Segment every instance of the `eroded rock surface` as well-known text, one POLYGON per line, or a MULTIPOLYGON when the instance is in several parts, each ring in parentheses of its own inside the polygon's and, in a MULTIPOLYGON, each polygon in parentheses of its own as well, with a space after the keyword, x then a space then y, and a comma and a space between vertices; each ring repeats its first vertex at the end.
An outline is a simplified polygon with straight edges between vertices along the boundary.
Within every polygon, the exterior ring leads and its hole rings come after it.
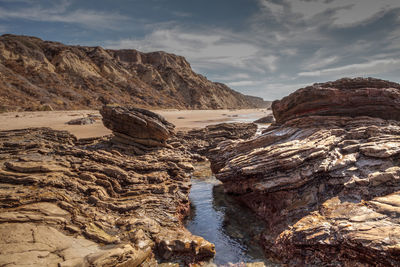
POLYGON ((56 42, 46 41, 33 37, 5 34, 0 37, 0 89, 0 111, 31 110, 100 109, 104 104, 117 103, 123 105, 132 105, 149 108, 213 109, 230 108, 253 108, 269 106, 271 102, 266 102, 262 98, 247 96, 233 90, 224 84, 211 82, 205 77, 194 72, 184 57, 164 52, 157 52, 143 53, 134 49, 113 50, 100 47, 71 46, 56 42))
POLYGON ((99 111, 103 117, 103 122, 106 127, 113 131, 116 141, 124 144, 133 145, 140 148, 149 147, 159 147, 167 145, 165 141, 173 135, 175 126, 167 121, 162 116, 147 110, 133 107, 111 106, 105 106, 99 111))
POLYGON ((53 130, 46 128, 0 131, 0 266, 17 266, 28 263, 35 266, 157 266, 156 259, 170 261, 193 262, 214 256, 214 245, 200 237, 194 236, 182 226, 182 221, 189 211, 190 174, 193 169, 190 156, 184 151, 164 147, 138 156, 133 153, 128 146, 110 142, 108 138, 79 140, 66 132, 53 130))
POLYGON ((272 125, 259 137, 244 141, 229 141, 221 143, 209 155, 216 177, 224 183, 225 190, 236 195, 268 223, 263 242, 267 251, 273 256, 292 266, 398 266, 400 262, 400 223, 399 219, 400 187, 400 122, 388 118, 397 118, 395 108, 391 114, 388 107, 400 99, 395 97, 383 107, 375 106, 377 111, 386 109, 387 114, 378 119, 381 113, 377 112, 373 117, 362 116, 358 113, 350 112, 350 106, 343 105, 343 109, 338 110, 335 105, 328 105, 323 113, 315 110, 319 102, 312 102, 314 96, 325 90, 343 92, 353 101, 360 100, 360 105, 354 105, 354 109, 361 108, 367 99, 372 107, 374 98, 380 103, 382 97, 386 98, 386 94, 395 92, 395 84, 369 79, 356 79, 352 80, 341 80, 316 88, 301 89, 273 105, 273 111, 279 123, 272 125), (364 89, 375 93, 367 97, 358 97, 364 89), (310 108, 308 114, 303 105, 311 95, 310 108), (347 84, 358 85, 348 89, 347 84))
POLYGON ((349 116, 353 117, 360 116, 365 116, 376 117, 385 119, 400 120, 400 84, 383 80, 371 78, 344 78, 333 82, 319 83, 300 89, 288 96, 278 101, 274 101, 272 108, 275 118, 278 123, 282 123, 290 119, 307 116, 349 116))

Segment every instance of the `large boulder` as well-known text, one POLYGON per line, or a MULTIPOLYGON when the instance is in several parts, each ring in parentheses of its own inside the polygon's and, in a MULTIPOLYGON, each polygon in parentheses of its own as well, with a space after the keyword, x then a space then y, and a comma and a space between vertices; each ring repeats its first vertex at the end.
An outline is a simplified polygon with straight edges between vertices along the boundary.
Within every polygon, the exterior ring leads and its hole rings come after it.
POLYGON ((221 143, 208 154, 217 179, 223 182, 225 191, 234 194, 267 222, 268 226, 263 237, 263 243, 269 254, 292 266, 400 266, 400 224, 399 218, 400 188, 400 122, 387 118, 396 118, 397 106, 390 112, 390 107, 399 101, 397 94, 396 84, 373 79, 346 79, 320 86, 301 89, 284 99, 274 103, 273 110, 278 122, 267 129, 259 137, 243 141, 229 141, 221 143), (315 97, 325 91, 329 97, 322 101, 315 97), (375 97, 377 103, 383 103, 383 98, 388 100, 381 106, 374 104, 375 97), (378 113, 369 112, 365 105, 378 113), (351 84, 353 89, 347 88, 345 84, 351 84), (334 103, 344 103, 338 108, 334 103), (308 102, 310 109, 305 109, 308 102))
POLYGON ((349 116, 353 117, 362 116, 378 117, 383 119, 400 120, 400 84, 373 78, 344 78, 333 82, 319 83, 300 89, 286 97, 280 100, 273 102, 272 106, 274 115, 277 123, 282 123, 290 119, 308 116, 349 116))
POLYGON ((162 116, 148 110, 132 107, 127 107, 107 105, 100 110, 100 112, 103 117, 103 122, 106 127, 113 131, 113 133, 118 141, 125 144, 137 145, 137 144, 149 147, 161 147, 166 145, 166 140, 174 134, 174 125, 165 120, 162 116))

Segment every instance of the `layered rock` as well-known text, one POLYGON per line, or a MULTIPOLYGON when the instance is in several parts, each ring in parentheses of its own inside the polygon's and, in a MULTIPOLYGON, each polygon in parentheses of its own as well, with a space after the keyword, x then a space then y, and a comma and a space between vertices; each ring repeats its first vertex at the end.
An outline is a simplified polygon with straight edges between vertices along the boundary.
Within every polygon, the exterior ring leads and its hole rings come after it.
MULTIPOLYGON (((193 169, 191 162, 191 155, 184 151, 164 147, 138 156, 131 151, 131 147, 105 138, 97 138, 78 140, 66 132, 53 130, 46 128, 0 131, 0 265, 15 266, 26 264, 39 266, 156 266, 158 261, 189 263, 212 257, 215 253, 213 245, 202 238, 191 234, 183 226, 182 221, 189 211, 190 175, 193 169)), ((156 131, 148 118, 148 131, 157 136, 156 131)), ((135 133, 126 132, 132 136, 137 137, 135 133)), ((166 138, 162 133, 158 133, 162 138, 166 138)), ((169 123, 163 125, 168 129, 169 123)))
POLYGON ((273 111, 278 123, 272 125, 259 137, 244 141, 228 141, 222 143, 208 154, 216 177, 224 183, 225 190, 236 195, 268 223, 263 243, 270 255, 292 266, 398 266, 400 262, 399 208, 400 198, 400 122, 388 118, 397 119, 396 110, 379 118, 385 109, 387 114, 399 99, 395 97, 399 85, 379 80, 358 78, 341 80, 300 90, 273 104, 273 111), (320 104, 315 96, 321 93, 327 93, 334 103, 322 98, 320 104), (340 97, 347 96, 339 107, 335 105, 334 95, 340 97), (378 111, 375 115, 363 108, 363 103, 378 111), (374 95, 382 106, 374 105, 374 95), (373 115, 373 117, 361 116, 356 115, 373 115), (309 103, 308 112, 305 103, 309 103), (386 98, 389 94, 394 98, 386 98), (356 98, 361 101, 357 105, 356 98), (353 102, 353 108, 348 104, 353 102))
POLYGON ((246 96, 231 89, 224 84, 211 82, 205 77, 194 72, 188 62, 183 57, 163 52, 142 53, 135 50, 114 50, 98 47, 70 46, 55 42, 46 41, 33 37, 11 35, 0 35, 0 112, 19 109, 30 110, 100 109, 104 104, 115 103, 123 105, 132 105, 149 108, 213 109, 230 108, 248 108, 263 107, 268 104, 260 98, 246 96))
POLYGON ((161 116, 148 110, 132 107, 129 108, 120 106, 104 106, 100 111, 103 118, 103 124, 112 131, 115 136, 114 140, 118 143, 129 144, 140 148, 151 147, 161 147, 166 145, 166 140, 173 135, 175 126, 167 121, 161 116))
POLYGON ((319 83, 300 89, 279 101, 274 101, 272 105, 274 115, 277 122, 281 123, 290 119, 313 115, 318 116, 352 116, 350 117, 365 116, 376 117, 386 119, 400 120, 400 86, 399 84, 383 80, 371 78, 344 78, 333 82, 319 83))

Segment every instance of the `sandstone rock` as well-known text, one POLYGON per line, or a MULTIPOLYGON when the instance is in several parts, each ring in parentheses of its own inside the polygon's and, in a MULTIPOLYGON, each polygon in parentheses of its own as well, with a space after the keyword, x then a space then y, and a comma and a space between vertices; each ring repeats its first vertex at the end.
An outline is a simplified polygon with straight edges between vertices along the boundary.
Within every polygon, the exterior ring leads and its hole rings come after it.
POLYGON ((142 266, 156 266, 156 260, 167 256, 159 250, 165 243, 172 254, 167 255, 169 260, 176 262, 189 263, 206 259, 214 255, 214 245, 199 237, 195 236, 182 227, 182 220, 189 212, 189 201, 188 196, 190 189, 191 159, 186 152, 169 148, 163 148, 137 156, 124 149, 125 146, 110 142, 108 138, 89 139, 82 143, 67 132, 57 131, 44 128, 0 131, 0 265, 17 266, 29 264, 33 266, 142 266), (181 249, 181 244, 190 244, 190 249, 181 249))
POLYGON ((367 116, 393 120, 400 120, 400 84, 372 78, 344 78, 334 82, 330 82, 317 84, 301 89, 278 101, 274 101, 272 105, 274 115, 277 123, 282 123, 291 119, 306 116, 349 116, 353 117, 360 116, 367 116))
MULTIPOLYGON (((345 103, 340 109, 330 105, 321 113, 320 108, 311 108, 307 112, 303 103, 309 103, 311 107, 319 106, 318 99, 312 97, 328 89, 330 98, 335 99, 330 90, 345 90, 349 84, 349 80, 345 79, 316 88, 301 89, 289 97, 274 103, 273 110, 279 122, 267 128, 262 135, 252 139, 222 142, 207 154, 217 178, 223 182, 225 191, 234 194, 267 222, 268 226, 263 237, 263 244, 269 254, 292 266, 398 266, 400 262, 398 250, 400 237, 397 233, 400 225, 397 214, 400 201, 400 168, 398 160, 400 153, 400 122, 393 120, 385 120, 389 116, 393 119, 397 117, 395 109, 390 113, 387 104, 375 109, 386 109, 387 115, 378 112, 373 117, 362 107, 368 100, 374 110, 373 98, 377 96, 377 103, 390 92, 398 90, 387 89, 396 85, 375 80, 351 80, 351 87, 345 93, 349 99, 359 99, 361 104, 353 104, 355 110, 360 106, 359 112, 351 110, 351 106, 345 103), (369 97, 359 97, 362 90, 378 93, 369 97), (364 88, 379 88, 380 92, 371 90, 364 88), (316 102, 307 102, 308 96, 316 102), (329 116, 332 113, 341 116, 329 116)), ((397 97, 387 101, 388 105, 395 104, 397 97)), ((337 95, 343 96, 341 91, 337 95)))
POLYGON ((165 141, 174 134, 174 125, 165 120, 162 116, 147 110, 133 107, 130 108, 118 106, 105 106, 99 111, 103 117, 103 122, 106 127, 112 130, 115 135, 120 138, 119 141, 127 144, 136 143, 146 146, 164 146, 166 145, 165 141))
POLYGON ((196 109, 247 108, 263 107, 267 104, 260 98, 246 96, 231 89, 225 85, 211 82, 205 77, 194 72, 188 62, 183 57, 163 52, 144 53, 134 50, 112 50, 99 47, 70 46, 55 42, 46 41, 33 37, 6 34, 0 37, 0 87, 1 111, 10 111, 19 109, 30 110, 47 110, 51 108, 56 110, 75 109, 100 109, 104 104, 117 103, 123 105, 134 105, 138 107, 196 109))
POLYGON ((0 232, 1 236, 0 243, 0 264, 10 266, 20 266, 24 265, 37 266, 106 266, 124 266, 124 264, 130 264, 130 266, 138 266, 148 257, 150 253, 146 255, 135 249, 130 245, 116 245, 105 247, 83 238, 76 237, 65 235, 54 227, 29 223, 2 223, 0 226, 0 232))

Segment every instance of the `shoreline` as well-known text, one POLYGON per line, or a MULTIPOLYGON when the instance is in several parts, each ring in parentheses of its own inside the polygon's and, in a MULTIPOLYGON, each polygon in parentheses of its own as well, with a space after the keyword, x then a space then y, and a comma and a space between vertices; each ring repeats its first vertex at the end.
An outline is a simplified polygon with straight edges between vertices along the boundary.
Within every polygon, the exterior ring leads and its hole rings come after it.
MULTIPOLYGON (((32 111, 12 112, 0 113, 0 131, 39 127, 48 127, 57 130, 65 130, 73 134, 78 138, 85 138, 98 137, 111 134, 111 131, 104 126, 101 120, 101 116, 98 110, 65 110, 61 111, 32 111), (71 120, 88 116, 88 115, 95 116, 96 120, 93 124, 85 125, 68 125, 67 122, 71 120)), ((267 115, 271 113, 271 110, 264 109, 237 109, 215 110, 186 110, 170 109, 150 110, 163 116, 168 121, 172 123, 176 126, 175 130, 188 130, 196 128, 201 128, 209 125, 227 122, 250 122, 267 115)))

